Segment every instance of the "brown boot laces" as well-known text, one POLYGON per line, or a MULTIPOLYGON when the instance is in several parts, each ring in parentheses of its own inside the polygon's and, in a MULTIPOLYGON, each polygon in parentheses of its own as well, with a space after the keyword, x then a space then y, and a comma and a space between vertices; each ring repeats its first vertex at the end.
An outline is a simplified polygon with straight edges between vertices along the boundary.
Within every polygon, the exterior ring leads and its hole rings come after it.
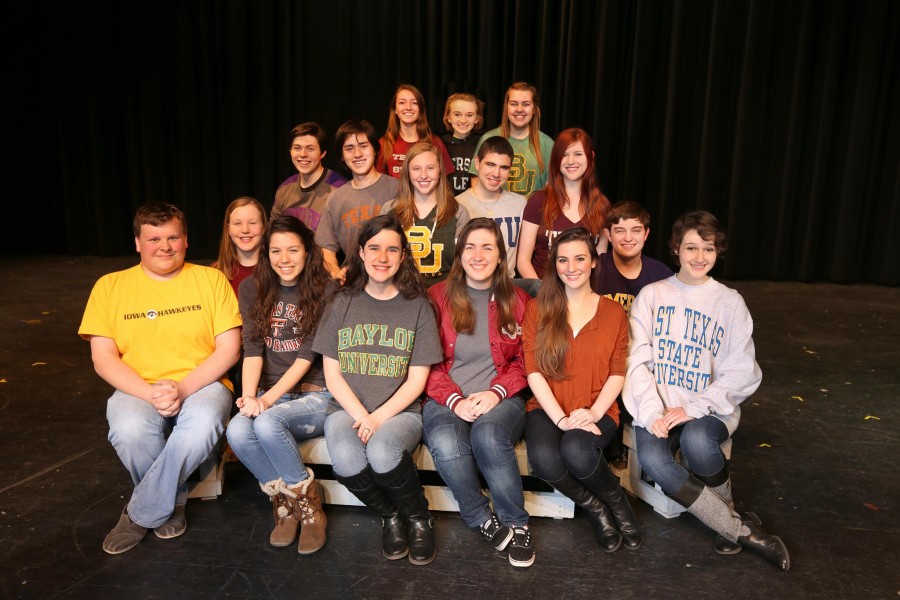
POLYGON ((300 511, 302 523, 312 523, 316 521, 316 514, 318 510, 305 495, 298 499, 297 505, 300 511))
POLYGON ((289 498, 283 494, 280 493, 273 497, 273 503, 275 507, 275 517, 281 522, 290 518, 293 507, 289 498), (280 510, 284 506, 286 514, 281 517, 280 510))

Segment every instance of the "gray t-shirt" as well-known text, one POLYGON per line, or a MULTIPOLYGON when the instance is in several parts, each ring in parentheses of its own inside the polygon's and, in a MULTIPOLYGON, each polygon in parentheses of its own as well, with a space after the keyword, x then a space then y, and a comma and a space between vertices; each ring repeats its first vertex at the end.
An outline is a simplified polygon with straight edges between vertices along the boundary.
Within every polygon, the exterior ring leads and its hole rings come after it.
POLYGON ((374 183, 365 188, 359 189, 355 188, 352 181, 334 190, 330 195, 315 235, 315 241, 321 247, 337 253, 343 252, 346 257, 355 250, 360 228, 364 222, 382 213, 382 207, 385 203, 398 195, 400 181, 382 173, 374 183))
MULTIPOLYGON (((443 357, 434 311, 426 296, 407 300, 401 293, 389 300, 377 300, 364 291, 359 293, 345 292, 337 294, 322 318, 313 346, 314 351, 338 361, 345 380, 364 407, 371 413, 387 401, 405 381, 409 366, 428 366, 440 362, 443 357)), ((405 410, 417 413, 421 410, 419 401, 415 401, 405 410)), ((328 412, 342 409, 335 399, 328 412)))
POLYGON ((496 201, 483 203, 476 197, 473 190, 469 189, 456 197, 457 201, 468 210, 471 219, 482 217, 492 218, 499 226, 505 241, 507 249, 507 269, 510 277, 514 277, 516 265, 517 246, 526 200, 524 196, 504 190, 496 201))
POLYGON ((268 329, 261 339, 252 339, 257 329, 249 314, 250 308, 257 300, 257 289, 254 277, 250 276, 241 283, 239 290, 239 306, 243 321, 242 336, 245 357, 263 357, 263 365, 258 387, 263 390, 267 390, 276 384, 297 359, 305 359, 312 363, 311 367, 291 392, 299 392, 301 383, 305 383, 321 386, 325 385, 321 358, 313 352, 311 335, 306 339, 298 337, 297 333, 299 324, 304 315, 301 308, 296 305, 297 297, 297 286, 288 287, 279 285, 276 295, 268 329))
POLYGON ((464 397, 474 393, 489 390, 497 372, 490 349, 488 308, 492 289, 481 290, 468 287, 468 293, 476 318, 476 325, 472 334, 458 333, 454 351, 454 360, 449 373, 450 377, 460 388, 464 397))

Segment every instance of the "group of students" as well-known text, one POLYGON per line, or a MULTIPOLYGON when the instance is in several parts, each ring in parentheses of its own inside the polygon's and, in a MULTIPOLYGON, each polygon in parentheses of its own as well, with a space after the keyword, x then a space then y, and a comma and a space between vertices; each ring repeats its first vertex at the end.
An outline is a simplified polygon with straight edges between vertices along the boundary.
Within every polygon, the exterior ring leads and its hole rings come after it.
POLYGON ((531 470, 586 511, 602 551, 639 548, 643 540, 631 507, 603 454, 621 423, 618 396, 633 419, 642 466, 663 490, 720 535, 714 548, 723 555, 749 548, 787 571, 791 562, 780 538, 762 531, 757 515, 734 513, 727 464, 720 446, 737 428, 741 403, 755 391, 762 377, 754 357, 751 317, 740 295, 708 275, 725 248, 725 233, 713 215, 697 210, 677 219, 669 243, 678 273, 641 254, 649 232, 649 214, 632 202, 612 206, 596 185, 592 140, 582 129, 566 129, 553 141, 538 130, 540 113, 535 88, 519 82, 508 89, 501 127, 482 136, 473 149, 471 188, 455 197, 449 182, 463 170, 446 151, 467 141, 481 123, 481 103, 469 95, 455 95, 446 102, 445 121, 457 141, 445 145, 429 131, 422 95, 412 86, 400 86, 394 96, 387 133, 379 141, 367 121, 348 120, 335 135, 350 181, 323 167, 325 133, 312 122, 293 128, 290 153, 298 174, 278 188, 270 222, 258 201, 240 197, 226 209, 218 266, 239 297, 244 353, 236 415, 226 429, 230 446, 272 499, 275 523, 269 542, 278 547, 297 543, 300 554, 314 553, 325 544, 327 523, 319 484, 298 453, 297 441, 324 435, 336 479, 381 517, 383 556, 428 565, 435 557, 434 523, 411 454, 424 440, 465 521, 516 567, 530 567, 536 557, 514 447, 524 434, 531 470), (488 484, 490 500, 482 493, 479 472, 488 484))
MULTIPOLYGON (((649 229, 649 214, 633 202, 611 205, 596 184, 592 140, 582 129, 565 129, 553 143, 536 129, 537 95, 531 86, 515 83, 507 93, 503 124, 475 144, 473 186, 454 197, 452 183, 462 169, 428 127, 422 96, 413 86, 400 86, 394 97, 387 131, 375 146, 371 124, 350 120, 339 128, 336 141, 352 179, 346 183, 322 165, 324 132, 312 122, 293 129, 291 155, 299 174, 279 186, 268 227, 263 207, 251 199, 238 199, 226 212, 219 266, 236 286, 245 325, 240 414, 228 425, 228 442, 273 499, 276 523, 269 542, 280 547, 298 540, 300 553, 314 552, 324 545, 326 523, 318 484, 301 459, 295 442, 324 434, 336 478, 383 519, 383 555, 427 565, 435 556, 434 526, 411 456, 423 440, 459 505, 461 518, 519 567, 532 565, 535 554, 514 447, 524 434, 532 472, 587 511, 603 551, 640 547, 641 533, 628 501, 603 454, 619 428, 622 401, 634 419, 643 466, 665 491, 720 534, 715 551, 731 555, 748 546, 786 570, 790 560, 781 539, 761 532, 756 516, 734 513, 727 467, 720 447, 737 425, 740 403, 754 392, 762 377, 754 359, 751 318, 739 295, 708 276, 724 246, 724 232, 710 213, 692 212, 677 220, 670 243, 679 273, 641 254, 649 229), (243 284, 240 264, 228 265, 229 244, 238 258, 254 238, 263 265, 243 284), (519 154, 507 138, 525 143, 530 155, 519 154), (488 484, 491 502, 482 494, 479 472, 488 484), (497 206, 505 199, 516 203, 511 212, 497 206), (509 190, 535 191, 527 200, 509 190), (687 468, 673 458, 680 447, 687 468)), ((459 147, 481 123, 481 104, 473 96, 455 95, 448 99, 444 118, 459 147)))

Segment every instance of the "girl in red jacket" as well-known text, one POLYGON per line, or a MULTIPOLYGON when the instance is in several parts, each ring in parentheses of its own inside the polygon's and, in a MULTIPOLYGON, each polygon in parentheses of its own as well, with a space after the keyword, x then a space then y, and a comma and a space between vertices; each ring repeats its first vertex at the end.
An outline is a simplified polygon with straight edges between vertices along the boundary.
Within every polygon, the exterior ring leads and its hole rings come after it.
POLYGON ((527 567, 534 563, 534 548, 524 504, 524 494, 514 447, 521 437, 525 421, 524 402, 518 395, 527 385, 523 361, 521 331, 528 295, 513 284, 507 273, 505 244, 500 229, 491 218, 477 218, 468 222, 460 233, 451 270, 447 280, 432 287, 429 292, 436 306, 445 360, 433 367, 426 385, 427 400, 423 408, 424 439, 432 454, 438 471, 451 490, 458 503, 461 516, 470 527, 478 528, 490 544, 500 552, 509 546, 509 561, 513 566, 527 567), (482 493, 478 474, 480 470, 487 481, 496 512, 492 512, 487 499, 482 493))

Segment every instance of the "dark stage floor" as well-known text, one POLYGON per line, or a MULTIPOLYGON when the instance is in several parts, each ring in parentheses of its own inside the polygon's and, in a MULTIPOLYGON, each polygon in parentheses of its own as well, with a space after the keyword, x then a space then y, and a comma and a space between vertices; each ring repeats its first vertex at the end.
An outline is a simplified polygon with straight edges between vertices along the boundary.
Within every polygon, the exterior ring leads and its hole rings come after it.
POLYGON ((75 335, 91 285, 100 274, 135 264, 136 258, 39 257, 19 259, 1 258, 3 319, 0 331, 0 539, 0 594, 7 598, 451 598, 455 600, 485 598, 898 598, 900 556, 898 399, 900 395, 900 288, 755 282, 737 283, 755 319, 757 355, 765 376, 759 392, 747 402, 732 454, 735 493, 740 509, 754 508, 771 530, 781 535, 792 553, 792 570, 784 574, 750 553, 721 558, 712 552, 712 535, 688 515, 667 522, 639 500, 632 501, 646 538, 641 550, 607 555, 600 551, 582 514, 571 520, 533 519, 538 558, 532 569, 514 569, 451 513, 437 513, 438 558, 426 568, 381 559, 378 521, 365 509, 329 507, 328 545, 316 555, 299 557, 294 548, 274 549, 266 543, 272 520, 269 505, 248 472, 239 465, 228 466, 225 495, 214 501, 192 500, 188 506, 189 529, 183 537, 162 542, 151 535, 133 551, 114 557, 102 553, 101 540, 114 524, 130 491, 129 478, 106 440, 105 401, 111 390, 92 371, 88 345, 75 335))

